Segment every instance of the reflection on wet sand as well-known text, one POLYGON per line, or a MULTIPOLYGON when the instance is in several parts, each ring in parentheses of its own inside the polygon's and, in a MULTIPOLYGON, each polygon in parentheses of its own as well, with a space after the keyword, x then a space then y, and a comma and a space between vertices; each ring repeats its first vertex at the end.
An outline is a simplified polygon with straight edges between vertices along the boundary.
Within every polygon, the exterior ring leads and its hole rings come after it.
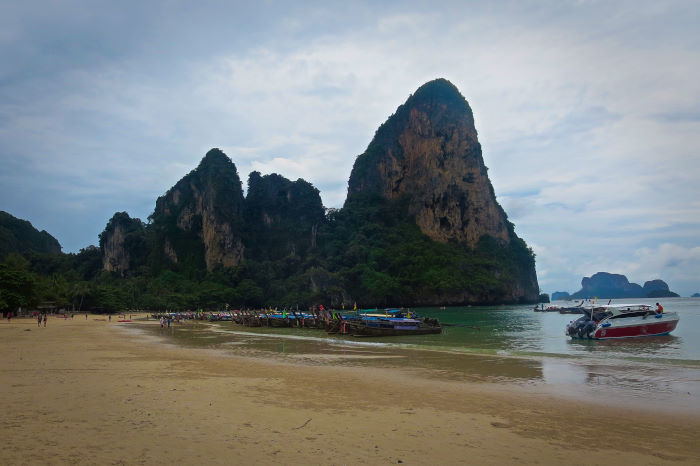
POLYGON ((661 355, 668 354, 677 350, 682 344, 684 340, 680 337, 669 335, 647 337, 642 339, 638 338, 598 340, 574 339, 568 340, 569 345, 579 350, 592 354, 598 352, 602 349, 612 350, 622 353, 630 354, 636 357, 644 359, 652 355, 657 359, 661 355))
MULTIPOLYGON (((192 324, 165 329, 145 325, 140 328, 148 334, 164 336, 173 343, 187 347, 215 349, 239 356, 264 358, 295 364, 391 368, 411 371, 417 376, 443 380, 508 384, 513 387, 547 393, 561 397, 591 401, 674 411, 700 413, 699 386, 700 368, 691 361, 690 366, 682 364, 661 365, 653 362, 639 362, 628 364, 618 360, 585 359, 577 357, 524 356, 478 354, 433 347, 418 348, 409 344, 380 341, 356 340, 329 337, 323 332, 304 331, 303 335, 271 329, 259 329, 253 332, 214 324, 192 324)), ((649 338, 646 342, 613 340, 598 342, 580 341, 573 343, 592 352, 601 349, 601 344, 629 352, 638 348, 639 358, 644 360, 644 351, 660 352, 679 343, 676 337, 649 338)))
POLYGON ((531 358, 520 358, 469 354, 431 349, 415 349, 407 346, 371 341, 345 340, 327 337, 324 331, 310 336, 308 329, 303 336, 282 333, 231 331, 205 324, 182 326, 166 332, 152 326, 142 326, 143 330, 153 334, 166 336, 175 343, 185 346, 226 350, 242 356, 272 358, 314 365, 329 364, 427 370, 428 376, 451 380, 528 382, 542 379, 541 362, 531 358))
POLYGON ((555 358, 542 358, 543 380, 541 386, 542 390, 569 398, 575 398, 607 404, 614 404, 676 412, 700 414, 700 393, 698 389, 700 370, 685 367, 680 368, 650 364, 627 365, 604 363, 599 364, 581 361, 555 358))

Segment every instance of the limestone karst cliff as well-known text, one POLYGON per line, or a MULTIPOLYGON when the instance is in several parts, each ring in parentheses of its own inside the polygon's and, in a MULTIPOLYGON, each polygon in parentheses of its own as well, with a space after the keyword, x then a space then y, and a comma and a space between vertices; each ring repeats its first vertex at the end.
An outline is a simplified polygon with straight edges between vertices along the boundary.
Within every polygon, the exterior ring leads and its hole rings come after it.
POLYGON ((136 266, 144 263, 148 250, 145 234, 145 225, 139 219, 131 218, 127 212, 117 212, 109 221, 105 229, 99 236, 99 241, 102 257, 104 270, 123 274, 136 266))
POLYGON ((441 79, 423 85, 377 131, 366 152, 357 157, 350 177, 346 202, 342 209, 324 209, 317 188, 302 179, 291 181, 280 175, 251 172, 245 198, 235 165, 221 150, 211 149, 196 167, 159 198, 143 232, 136 235, 122 215, 114 217, 101 237, 104 269, 128 276, 132 273, 157 277, 159 287, 173 285, 179 294, 187 280, 200 280, 192 306, 198 299, 213 304, 294 306, 324 303, 337 308, 355 303, 364 307, 516 303, 537 302, 539 295, 533 252, 517 234, 497 200, 487 174, 470 107, 453 84, 441 79), (143 246, 137 253, 130 247, 131 243, 143 246))
POLYGON ((278 174, 262 175, 255 170, 249 176, 244 213, 246 228, 246 256, 260 260, 279 259, 289 255, 304 256, 310 248, 315 247, 318 228, 323 224, 325 212, 319 192, 314 186, 302 179, 293 182, 278 174))
POLYGON ((471 109, 467 102, 452 83, 442 78, 422 85, 379 129, 364 154, 357 158, 350 177, 347 203, 362 195, 378 195, 386 199, 409 198, 408 213, 413 216, 421 231, 434 240, 444 242, 450 240, 465 242, 473 247, 484 234, 510 242, 506 215, 496 200, 484 163, 471 109))
POLYGON ((405 215, 411 217, 422 233, 437 242, 460 244, 472 249, 473 253, 466 252, 457 275, 463 274, 464 282, 474 282, 476 277, 490 276, 498 284, 492 292, 473 293, 467 287, 437 296, 426 295, 424 303, 443 301, 451 303, 478 302, 494 302, 502 300, 536 302, 539 290, 531 251, 516 234, 504 211, 498 203, 484 163, 471 108, 455 86, 445 79, 438 79, 422 85, 378 130, 364 153, 357 157, 349 181, 346 208, 356 203, 386 201, 398 209, 405 209, 405 215), (465 265, 476 257, 496 261, 490 266, 465 265))
POLYGON ((197 168, 184 177, 164 195, 157 199, 155 210, 150 218, 157 233, 158 248, 164 256, 173 262, 178 263, 184 260, 194 265, 201 262, 209 271, 217 265, 229 267, 239 264, 244 255, 242 216, 244 198, 241 183, 235 165, 220 149, 212 149, 204 157, 197 168))

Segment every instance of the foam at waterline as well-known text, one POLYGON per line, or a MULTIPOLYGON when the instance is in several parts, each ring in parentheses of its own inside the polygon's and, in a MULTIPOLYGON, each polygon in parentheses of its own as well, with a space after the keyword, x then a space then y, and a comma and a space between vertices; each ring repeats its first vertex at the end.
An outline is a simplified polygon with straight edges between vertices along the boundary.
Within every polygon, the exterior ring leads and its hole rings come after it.
POLYGON ((341 340, 330 338, 325 338, 309 336, 278 334, 274 334, 228 330, 212 327, 212 331, 218 333, 238 335, 253 338, 259 337, 305 341, 311 341, 338 346, 358 346, 381 347, 393 347, 397 344, 378 342, 348 340, 341 340))

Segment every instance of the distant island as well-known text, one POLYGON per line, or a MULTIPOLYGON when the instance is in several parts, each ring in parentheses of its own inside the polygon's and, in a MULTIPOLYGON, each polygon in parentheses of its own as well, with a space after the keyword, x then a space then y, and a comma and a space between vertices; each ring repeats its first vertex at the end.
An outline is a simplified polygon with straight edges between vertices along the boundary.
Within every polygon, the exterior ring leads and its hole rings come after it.
POLYGON ((700 293, 694 293, 694 294, 690 296, 694 298, 700 297, 700 293))
POLYGON ((677 293, 670 291, 669 287, 666 282, 660 279, 656 279, 645 282, 643 287, 636 283, 631 283, 624 275, 605 272, 599 272, 590 277, 584 277, 581 282, 582 289, 570 295, 566 292, 556 292, 552 294, 553 300, 582 299, 595 297, 603 299, 630 298, 651 298, 680 297, 677 293))

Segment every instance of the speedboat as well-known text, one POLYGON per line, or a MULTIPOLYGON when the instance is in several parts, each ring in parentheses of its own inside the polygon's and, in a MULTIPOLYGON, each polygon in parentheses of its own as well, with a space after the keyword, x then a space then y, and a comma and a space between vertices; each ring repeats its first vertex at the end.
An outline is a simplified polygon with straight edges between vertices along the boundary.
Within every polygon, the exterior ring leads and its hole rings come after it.
POLYGON ((667 335, 676 328, 680 318, 676 312, 657 313, 651 306, 644 304, 616 304, 591 308, 583 308, 584 315, 578 319, 569 323, 566 329, 566 334, 574 338, 606 339, 667 335))

